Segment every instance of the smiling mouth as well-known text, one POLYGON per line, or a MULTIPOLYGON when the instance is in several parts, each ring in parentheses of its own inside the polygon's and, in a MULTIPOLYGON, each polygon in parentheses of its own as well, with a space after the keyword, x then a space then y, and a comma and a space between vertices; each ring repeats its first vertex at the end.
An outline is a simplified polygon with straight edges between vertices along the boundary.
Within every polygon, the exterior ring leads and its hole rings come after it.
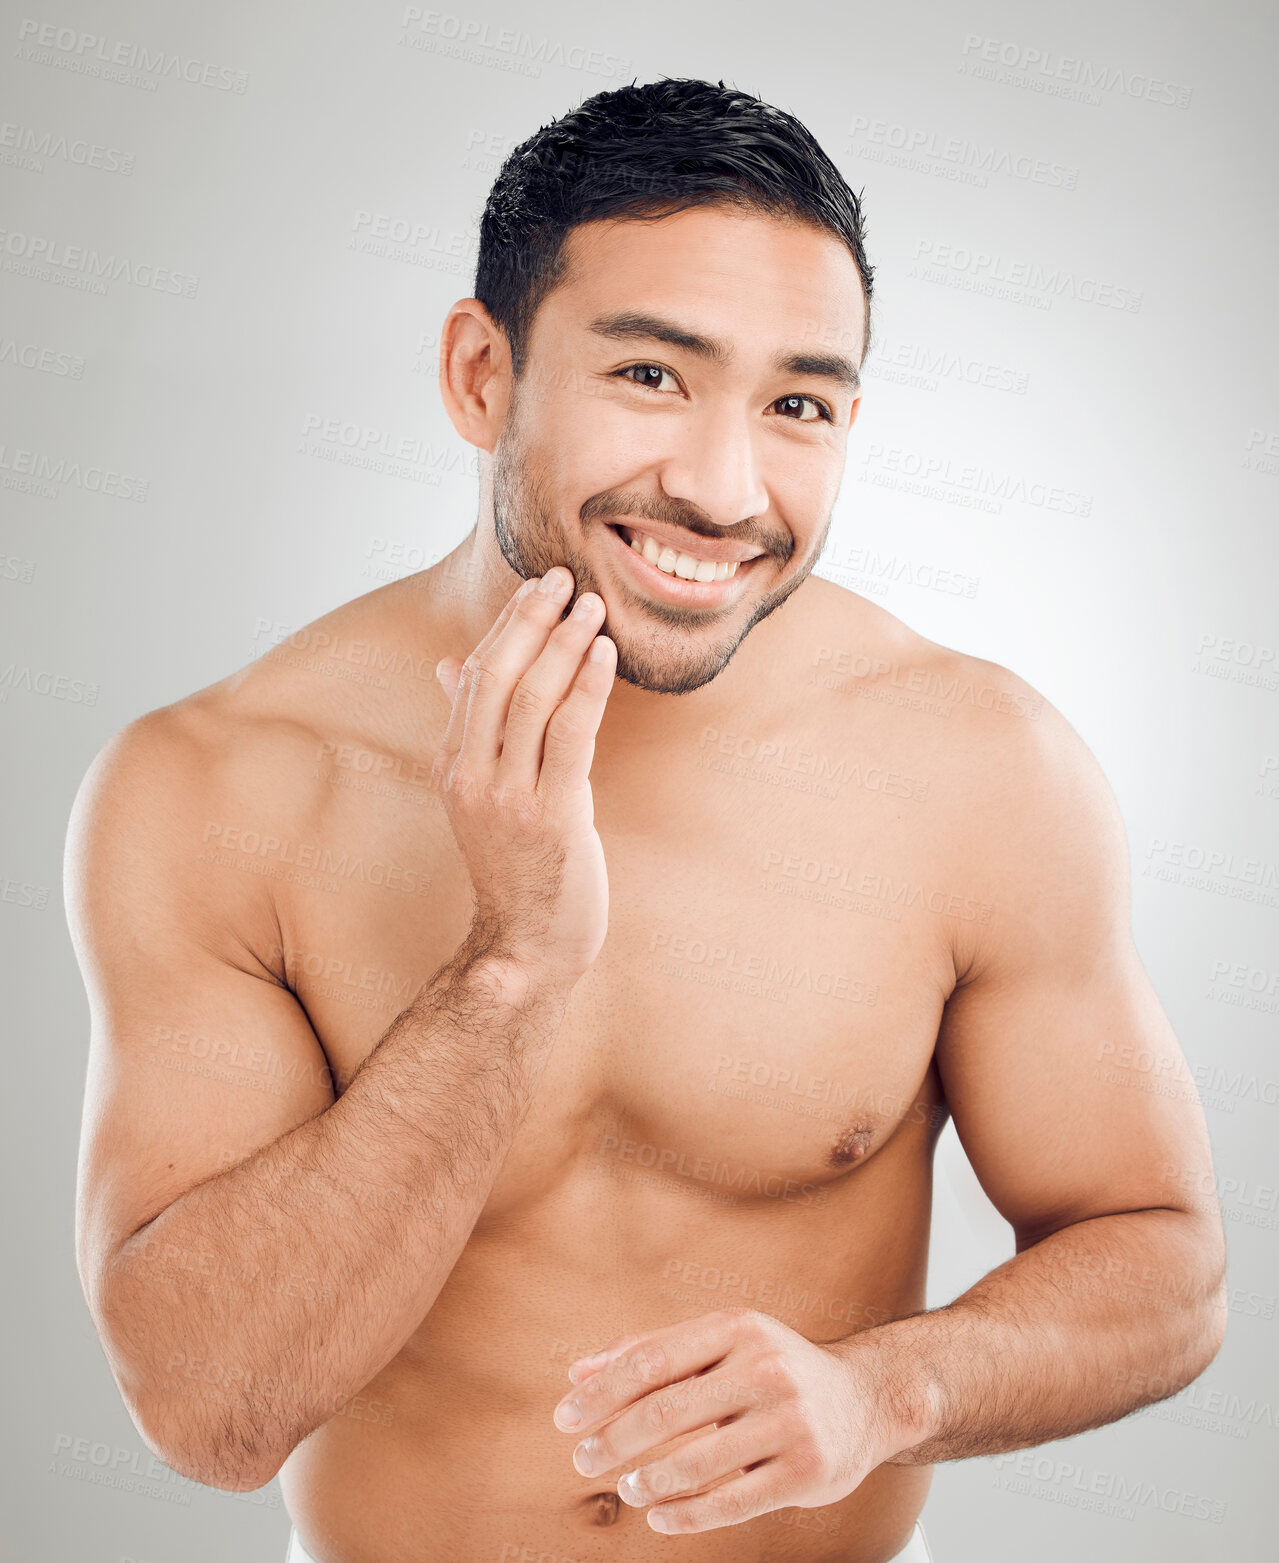
POLYGON ((706 556, 716 545, 709 545, 705 554, 700 547, 691 552, 680 549, 637 528, 616 524, 613 529, 628 546, 648 563, 664 574, 688 581, 706 584, 721 582, 734 577, 742 563, 750 563, 757 554, 744 559, 711 558, 706 556))

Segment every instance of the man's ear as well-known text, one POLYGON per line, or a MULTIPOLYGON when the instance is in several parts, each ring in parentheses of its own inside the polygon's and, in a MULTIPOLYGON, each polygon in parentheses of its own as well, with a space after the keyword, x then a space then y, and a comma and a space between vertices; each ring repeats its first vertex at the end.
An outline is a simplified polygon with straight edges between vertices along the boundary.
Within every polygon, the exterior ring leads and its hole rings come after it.
POLYGON ((452 305, 441 332, 439 383, 441 396, 450 419, 458 434, 471 445, 491 453, 496 445, 507 414, 512 383, 510 351, 505 333, 493 320, 484 304, 475 298, 465 298, 452 305))

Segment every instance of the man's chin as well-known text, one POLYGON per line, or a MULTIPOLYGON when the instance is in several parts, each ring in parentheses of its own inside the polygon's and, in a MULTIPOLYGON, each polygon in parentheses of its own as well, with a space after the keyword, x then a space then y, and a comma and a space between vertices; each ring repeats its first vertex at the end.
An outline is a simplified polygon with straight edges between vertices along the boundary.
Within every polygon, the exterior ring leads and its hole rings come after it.
MULTIPOLYGON (((627 644, 626 637, 613 636, 618 652, 616 677, 631 686, 650 693, 676 695, 689 694, 711 683, 724 669, 740 645, 740 637, 726 648, 719 646, 697 653, 661 653, 627 644)), ((612 634, 606 623, 604 633, 612 634)))

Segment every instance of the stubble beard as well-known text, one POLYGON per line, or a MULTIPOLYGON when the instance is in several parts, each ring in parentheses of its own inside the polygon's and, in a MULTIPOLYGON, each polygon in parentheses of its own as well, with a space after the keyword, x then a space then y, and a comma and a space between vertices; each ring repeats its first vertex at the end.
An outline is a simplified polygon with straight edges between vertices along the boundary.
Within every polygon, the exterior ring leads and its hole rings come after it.
MULTIPOLYGON (((716 610, 692 610, 632 597, 644 625, 643 630, 619 629, 606 613, 600 632, 611 637, 617 649, 616 677, 647 692, 677 695, 690 693, 706 685, 723 671, 755 625, 782 605, 803 582, 822 551, 830 525, 830 518, 807 566, 789 579, 782 588, 758 602, 738 627, 716 633, 716 610)), ((544 574, 557 563, 566 566, 574 577, 574 590, 568 606, 587 590, 609 601, 589 563, 570 542, 538 474, 531 471, 513 396, 503 431, 494 452, 493 509, 496 541, 509 567, 524 580, 544 574)), ((612 513, 627 514, 624 506, 612 513)), ((589 525, 605 525, 596 518, 589 525)))

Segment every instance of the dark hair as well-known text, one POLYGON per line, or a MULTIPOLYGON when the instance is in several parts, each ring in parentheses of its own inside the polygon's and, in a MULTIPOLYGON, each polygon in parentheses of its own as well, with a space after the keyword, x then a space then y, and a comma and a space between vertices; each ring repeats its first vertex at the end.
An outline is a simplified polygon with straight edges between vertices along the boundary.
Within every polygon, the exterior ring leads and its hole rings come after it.
POLYGON ((527 339, 536 311, 548 293, 565 279, 564 241, 571 227, 590 220, 659 218, 697 205, 728 204, 826 228, 845 242, 855 258, 868 309, 864 355, 869 343, 873 270, 865 257, 860 201, 809 131, 795 117, 744 92, 696 79, 667 79, 596 94, 516 147, 497 174, 481 217, 474 293, 508 337, 516 379, 523 373, 527 339))

